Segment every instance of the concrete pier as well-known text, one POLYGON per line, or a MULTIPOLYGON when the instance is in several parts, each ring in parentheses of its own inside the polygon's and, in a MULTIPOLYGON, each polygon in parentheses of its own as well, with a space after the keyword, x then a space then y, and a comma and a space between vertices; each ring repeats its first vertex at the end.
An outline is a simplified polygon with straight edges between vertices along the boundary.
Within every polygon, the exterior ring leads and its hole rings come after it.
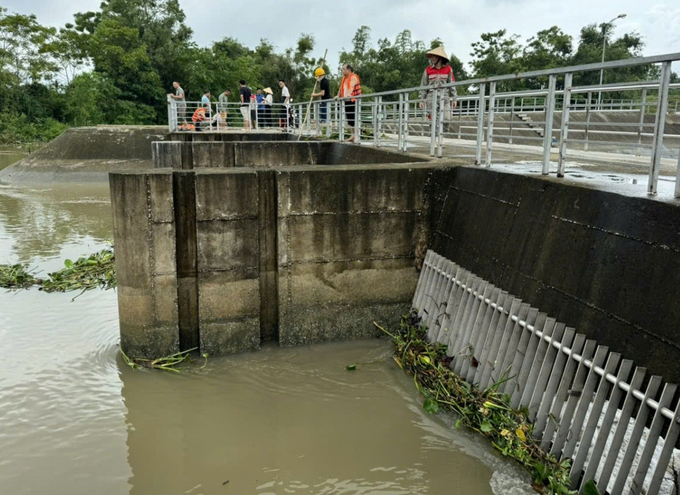
POLYGON ((155 166, 172 163, 172 167, 129 173, 112 173, 110 177, 115 225, 114 233, 118 268, 125 275, 119 280, 122 345, 125 352, 134 357, 155 357, 195 347, 211 354, 225 354, 258 349, 262 340, 277 340, 282 346, 377 336, 374 319, 384 325, 393 325, 408 308, 418 276, 416 255, 427 244, 430 205, 433 189, 453 169, 401 154, 371 150, 335 143, 260 143, 224 142, 169 143, 161 154, 155 146, 155 166), (161 221, 167 235, 163 239, 167 265, 158 273, 155 235, 161 221), (173 319, 159 318, 155 313, 159 304, 173 308, 173 319), (171 277, 174 285, 160 295, 157 277, 171 277), (385 164, 325 166, 317 163, 358 162, 371 160, 385 164), (230 150, 225 154, 195 151, 206 145, 230 150), (144 251, 137 245, 149 239, 153 241, 144 251), (163 215, 152 214, 150 208, 163 208, 163 215), (391 163, 408 160, 420 160, 422 163, 391 163))

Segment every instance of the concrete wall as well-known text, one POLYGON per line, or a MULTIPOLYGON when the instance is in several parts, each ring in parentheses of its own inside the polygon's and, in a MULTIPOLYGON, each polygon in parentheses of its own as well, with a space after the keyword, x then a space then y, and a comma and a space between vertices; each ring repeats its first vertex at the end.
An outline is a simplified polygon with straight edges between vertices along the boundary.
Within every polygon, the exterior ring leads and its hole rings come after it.
POLYGON ((376 336, 380 333, 372 321, 378 321, 389 326, 396 325, 408 308, 417 282, 416 249, 427 237, 427 204, 426 187, 429 177, 446 172, 429 166, 415 166, 306 168, 298 167, 277 171, 278 213, 279 339, 280 345, 295 345, 336 340, 376 336))
POLYGON ((166 140, 168 133, 167 128, 158 126, 99 126, 68 129, 61 135, 36 152, 0 172, 0 182, 10 183, 93 182, 107 182, 109 172, 123 170, 140 170, 152 167, 151 142, 166 140))
POLYGON ((112 174, 110 182, 116 255, 117 288, 122 349, 132 357, 164 356, 179 352, 180 340, 178 320, 178 290, 175 254, 176 250, 175 213, 173 205, 173 187, 172 174, 168 172, 158 172, 154 174, 129 172, 124 174, 112 174))
POLYGON ((372 321, 394 326, 408 307, 417 281, 418 254, 423 255, 428 234, 432 184, 443 182, 453 169, 429 164, 394 164, 381 166, 291 167, 268 169, 240 168, 111 173, 117 269, 121 274, 119 296, 122 350, 134 356, 156 357, 199 345, 203 353, 222 354, 258 349, 261 340, 278 340, 282 346, 376 336, 379 332, 372 321), (157 308, 172 307, 171 318, 157 308), (159 285, 161 275, 175 285, 159 285))
POLYGON ((458 168, 443 201, 439 203, 444 214, 432 227, 435 234, 431 244, 433 249, 476 274, 605 345, 670 380, 680 381, 680 230, 680 208, 677 202, 671 204, 578 186, 554 179, 522 176, 473 168, 458 168))
POLYGON ((196 142, 168 141, 152 143, 154 167, 159 168, 187 169, 237 167, 267 167, 305 165, 330 165, 396 163, 411 163, 424 161, 423 159, 407 154, 328 141, 274 142, 194 141, 196 142))

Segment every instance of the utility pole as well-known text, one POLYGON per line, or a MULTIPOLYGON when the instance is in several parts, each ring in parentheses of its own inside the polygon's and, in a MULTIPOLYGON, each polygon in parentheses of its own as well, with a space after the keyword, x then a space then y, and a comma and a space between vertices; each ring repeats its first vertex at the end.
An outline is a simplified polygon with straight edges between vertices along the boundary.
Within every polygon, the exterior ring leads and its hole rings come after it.
MULTIPOLYGON (((616 20, 625 18, 628 14, 623 13, 614 18, 608 22, 602 24, 603 45, 602 50, 602 63, 606 62, 605 61, 606 37, 607 28, 613 24, 616 20)), ((602 91, 600 90, 598 94, 598 109, 601 110, 601 101, 602 91)), ((599 85, 602 86, 603 84, 603 75, 604 71, 603 67, 600 71, 600 80, 599 85)))

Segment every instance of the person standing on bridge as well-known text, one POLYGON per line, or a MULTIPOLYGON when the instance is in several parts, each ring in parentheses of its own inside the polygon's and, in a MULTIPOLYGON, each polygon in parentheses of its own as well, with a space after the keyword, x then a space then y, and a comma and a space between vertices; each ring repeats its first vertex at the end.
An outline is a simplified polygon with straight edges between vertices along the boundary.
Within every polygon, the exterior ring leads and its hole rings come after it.
POLYGON ((321 127, 327 123, 328 102, 331 98, 330 84, 322 67, 318 67, 314 73, 315 77, 319 83, 320 91, 312 94, 311 97, 321 97, 321 101, 319 111, 319 127, 318 132, 321 133, 321 127))
MULTIPOLYGON (((347 101, 345 101, 345 111, 347 119, 347 122, 351 130, 351 135, 348 141, 353 143, 355 140, 355 136, 356 96, 361 96, 361 85, 359 76, 354 73, 353 67, 349 64, 344 64, 342 68, 343 76, 339 90, 336 98, 351 98, 347 101)), ((345 137, 342 135, 341 139, 345 137)))
POLYGON ((250 118, 250 103, 252 92, 250 88, 246 84, 246 80, 240 80, 240 110, 243 117, 244 123, 244 130, 249 131, 251 123, 250 118))
MULTIPOLYGON (((455 82, 455 77, 452 69, 449 63, 449 58, 444 50, 441 46, 427 52, 426 55, 430 62, 423 74, 421 82, 421 86, 429 86, 431 89, 420 91, 419 95, 420 99, 424 99, 425 102, 420 101, 420 109, 426 108, 428 114, 428 118, 431 119, 432 110, 432 91, 441 87, 442 85, 455 82)), ((452 108, 456 108, 457 104, 457 92, 455 87, 452 86, 444 89, 442 104, 444 109, 444 121, 450 121, 452 117, 452 108)))
POLYGON ((222 119, 224 123, 224 127, 228 126, 227 120, 228 108, 228 101, 231 94, 231 89, 227 89, 218 96, 218 112, 220 112, 222 119))
POLYGON ((187 123, 186 104, 185 97, 185 93, 183 89, 177 81, 173 82, 173 87, 175 90, 175 94, 169 94, 168 96, 177 102, 177 118, 178 124, 181 117, 183 120, 183 127, 186 128, 188 124, 187 123))
POLYGON ((265 127, 273 127, 272 118, 273 92, 270 87, 266 87, 263 91, 265 95, 264 102, 264 116, 263 121, 265 127))

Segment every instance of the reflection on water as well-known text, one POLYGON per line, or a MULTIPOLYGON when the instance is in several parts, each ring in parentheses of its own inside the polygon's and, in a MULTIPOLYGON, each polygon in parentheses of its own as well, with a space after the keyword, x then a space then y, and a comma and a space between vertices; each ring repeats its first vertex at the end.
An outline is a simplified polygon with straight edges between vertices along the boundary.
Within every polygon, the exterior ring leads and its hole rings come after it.
MULTIPOLYGON (((334 494, 491 493, 489 481, 499 459, 487 447, 445 423, 446 418, 425 416, 412 383, 390 360, 391 346, 384 339, 287 349, 268 346, 258 353, 210 359, 203 370, 199 364, 179 375, 132 370, 119 360, 116 292, 92 291, 72 300, 74 294, 48 294, 33 290, 0 293, 0 484, 2 493, 211 494, 334 494), (346 372, 346 364, 359 363, 357 371, 346 372)), ((0 263, 22 261, 48 272, 60 267, 64 257, 74 258, 101 248, 112 233, 107 187, 74 187, 27 190, 0 186, 0 263)))

